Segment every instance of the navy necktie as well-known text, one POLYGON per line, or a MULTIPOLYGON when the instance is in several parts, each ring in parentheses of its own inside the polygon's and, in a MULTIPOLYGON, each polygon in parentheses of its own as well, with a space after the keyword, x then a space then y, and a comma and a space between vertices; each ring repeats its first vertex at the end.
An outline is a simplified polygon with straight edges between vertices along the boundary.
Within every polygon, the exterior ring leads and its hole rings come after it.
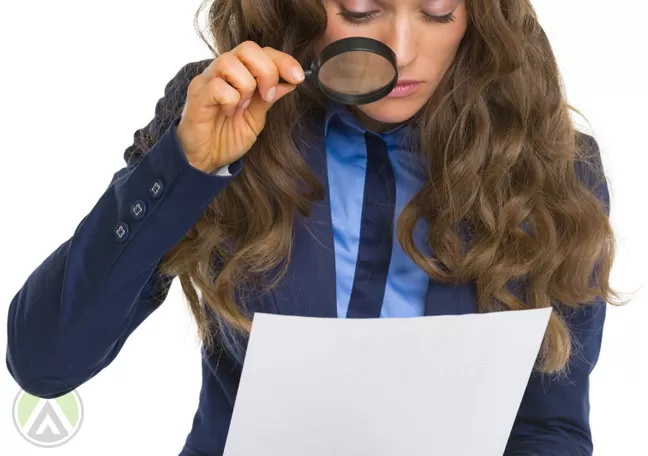
POLYGON ((389 159, 387 145, 378 135, 367 132, 365 138, 367 149, 367 160, 358 254, 353 285, 347 314, 347 318, 376 318, 380 316, 384 296, 392 250, 394 216, 396 191, 393 169, 389 159))

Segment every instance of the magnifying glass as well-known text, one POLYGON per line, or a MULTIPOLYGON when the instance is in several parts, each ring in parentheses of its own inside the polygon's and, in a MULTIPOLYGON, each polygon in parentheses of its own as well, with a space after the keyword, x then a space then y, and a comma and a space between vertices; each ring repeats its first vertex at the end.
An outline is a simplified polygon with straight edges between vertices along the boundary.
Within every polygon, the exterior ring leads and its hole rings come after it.
MULTIPOLYGON (((381 99, 388 95, 394 89, 398 79, 398 74, 395 54, 388 46, 381 42, 367 37, 348 37, 334 42, 328 45, 311 65, 309 69, 304 71, 307 82, 317 87, 329 98, 340 103, 350 105, 359 105, 371 103, 381 99)), ((287 82, 281 78, 279 82, 287 82)))

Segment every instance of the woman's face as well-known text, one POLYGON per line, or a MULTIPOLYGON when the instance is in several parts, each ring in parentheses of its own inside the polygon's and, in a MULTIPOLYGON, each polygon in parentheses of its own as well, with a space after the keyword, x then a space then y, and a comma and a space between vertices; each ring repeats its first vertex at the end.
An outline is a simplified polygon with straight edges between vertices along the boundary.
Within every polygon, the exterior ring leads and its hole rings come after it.
POLYGON ((419 111, 434 92, 453 60, 467 27, 467 12, 465 0, 324 0, 327 11, 328 23, 324 36, 316 44, 315 49, 318 54, 331 42, 350 36, 362 36, 376 39, 390 46, 396 55, 400 81, 417 81, 415 91, 400 97, 390 96, 370 104, 354 107, 365 126, 378 131, 409 119, 419 111))

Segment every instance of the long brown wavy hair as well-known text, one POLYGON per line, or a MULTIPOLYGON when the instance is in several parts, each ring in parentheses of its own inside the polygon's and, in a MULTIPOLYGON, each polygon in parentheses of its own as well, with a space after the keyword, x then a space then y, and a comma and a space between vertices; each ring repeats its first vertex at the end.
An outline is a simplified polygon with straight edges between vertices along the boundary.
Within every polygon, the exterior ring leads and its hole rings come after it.
MULTIPOLYGON (((404 209, 398 220, 398 240, 407 254, 436 282, 474 282, 480 312, 554 307, 537 366, 539 372, 564 372, 574 342, 562 313, 601 300, 609 302, 616 296, 607 283, 614 254, 614 237, 608 218, 608 194, 596 141, 576 130, 570 119, 571 106, 565 101, 560 74, 549 42, 528 0, 468 0, 469 25, 455 60, 434 95, 417 115, 418 140, 415 148, 422 156, 430 179, 404 209), (435 255, 428 257, 415 247, 412 234, 416 221, 422 218, 429 223, 428 243, 435 255), (524 284, 522 296, 513 284, 524 284)), ((209 349, 221 329, 245 335, 250 331, 250 316, 245 310, 245 298, 251 290, 268 291, 282 278, 291 252, 294 217, 308 215, 311 204, 324 197, 324 188, 299 153, 295 133, 304 134, 313 114, 326 108, 326 101, 316 91, 303 86, 271 107, 266 127, 245 159, 244 171, 221 192, 190 232, 165 257, 160 265, 162 272, 179 277, 202 340, 209 349)), ((204 8, 208 6, 208 22, 214 46, 198 31, 215 56, 249 40, 287 52, 304 62, 312 58, 312 44, 326 30, 326 11, 321 0, 207 0, 196 13, 195 24, 204 8)))

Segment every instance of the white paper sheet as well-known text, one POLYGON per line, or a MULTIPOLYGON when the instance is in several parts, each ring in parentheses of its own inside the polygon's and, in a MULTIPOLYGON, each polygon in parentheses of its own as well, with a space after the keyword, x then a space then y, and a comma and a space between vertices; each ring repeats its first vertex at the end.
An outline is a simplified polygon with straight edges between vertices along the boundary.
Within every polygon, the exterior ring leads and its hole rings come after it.
POLYGON ((256 314, 225 450, 225 456, 502 456, 549 319, 550 309, 481 314, 395 319, 332 319, 256 314))

